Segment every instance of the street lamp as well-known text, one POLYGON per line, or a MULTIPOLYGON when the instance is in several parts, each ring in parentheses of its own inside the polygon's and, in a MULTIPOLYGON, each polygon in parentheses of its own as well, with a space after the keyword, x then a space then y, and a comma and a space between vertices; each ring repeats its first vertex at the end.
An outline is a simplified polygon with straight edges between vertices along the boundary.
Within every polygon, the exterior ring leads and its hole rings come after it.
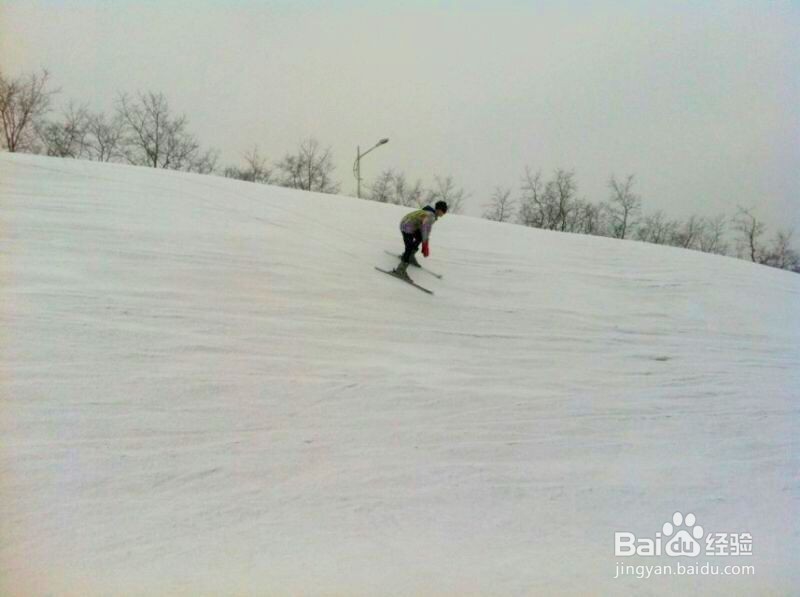
POLYGON ((389 139, 387 138, 382 138, 375 145, 363 153, 360 152, 360 146, 357 146, 357 156, 353 166, 353 173, 357 180, 357 197, 361 198, 361 185, 360 164, 360 160, 371 151, 384 144, 388 143, 389 139))

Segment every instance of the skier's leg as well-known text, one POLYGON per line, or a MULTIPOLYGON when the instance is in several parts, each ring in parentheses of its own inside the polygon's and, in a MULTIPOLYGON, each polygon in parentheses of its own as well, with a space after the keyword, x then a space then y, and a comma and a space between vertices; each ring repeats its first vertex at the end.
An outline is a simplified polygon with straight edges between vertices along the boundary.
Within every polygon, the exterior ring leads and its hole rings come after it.
POLYGON ((418 231, 414 233, 403 233, 403 238, 405 246, 405 250, 401 258, 402 262, 406 264, 410 263, 414 257, 415 253, 416 253, 422 240, 421 232, 418 231))
POLYGON ((394 271, 401 276, 408 277, 408 275, 406 271, 410 262, 414 259, 414 255, 418 249, 419 245, 421 242, 421 233, 417 232, 412 234, 402 232, 405 247, 405 251, 401 257, 401 261, 394 271))
POLYGON ((422 236, 420 231, 416 231, 413 235, 411 242, 411 251, 407 261, 409 264, 417 267, 421 267, 417 260, 415 255, 422 241, 422 236))
POLYGON ((418 267, 421 267, 415 256, 422 242, 422 231, 418 231, 414 233, 414 241, 413 250, 409 258, 409 262, 418 267))

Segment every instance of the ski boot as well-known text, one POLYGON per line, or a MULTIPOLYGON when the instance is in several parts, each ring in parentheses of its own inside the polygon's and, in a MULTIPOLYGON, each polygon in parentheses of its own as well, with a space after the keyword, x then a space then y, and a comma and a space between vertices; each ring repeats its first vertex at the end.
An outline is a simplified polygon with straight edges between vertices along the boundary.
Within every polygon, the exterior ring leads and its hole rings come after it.
POLYGON ((407 270, 409 264, 401 261, 398 265, 392 272, 399 277, 410 281, 411 279, 406 270, 407 270))

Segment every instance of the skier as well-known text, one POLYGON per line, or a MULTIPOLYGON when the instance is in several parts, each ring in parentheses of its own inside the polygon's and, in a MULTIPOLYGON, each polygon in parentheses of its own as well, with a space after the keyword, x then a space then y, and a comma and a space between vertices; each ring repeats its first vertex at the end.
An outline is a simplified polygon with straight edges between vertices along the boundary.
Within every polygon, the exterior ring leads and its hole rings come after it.
POLYGON ((411 280, 406 271, 410 263, 419 266, 415 255, 421 243, 423 256, 427 258, 430 254, 429 245, 429 238, 433 224, 449 210, 446 201, 437 201, 434 207, 428 206, 409 213, 401 220, 400 227, 405 247, 405 251, 401 257, 401 261, 393 271, 397 276, 411 280))

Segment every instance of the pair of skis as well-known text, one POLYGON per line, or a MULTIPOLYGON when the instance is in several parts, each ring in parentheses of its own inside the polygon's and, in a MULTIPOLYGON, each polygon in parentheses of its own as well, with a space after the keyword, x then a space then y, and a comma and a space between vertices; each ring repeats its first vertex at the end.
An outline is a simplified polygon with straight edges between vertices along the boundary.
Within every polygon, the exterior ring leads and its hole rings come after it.
MULTIPOLYGON (((375 266, 375 269, 386 274, 390 275, 411 285, 428 294, 433 295, 433 291, 418 284, 409 278, 400 276, 393 271, 383 269, 375 266)), ((434 276, 439 279, 442 279, 442 275, 432 271, 420 265, 413 266, 411 267, 416 267, 434 276)), ((389 251, 385 252, 394 257, 400 257, 389 251)))
MULTIPOLYGON (((443 279, 443 275, 435 272, 417 263, 418 264, 411 263, 410 265, 428 273, 439 279, 443 279)), ((397 255, 390 251, 386 250, 385 252, 387 255, 401 259, 402 255, 397 255)))

